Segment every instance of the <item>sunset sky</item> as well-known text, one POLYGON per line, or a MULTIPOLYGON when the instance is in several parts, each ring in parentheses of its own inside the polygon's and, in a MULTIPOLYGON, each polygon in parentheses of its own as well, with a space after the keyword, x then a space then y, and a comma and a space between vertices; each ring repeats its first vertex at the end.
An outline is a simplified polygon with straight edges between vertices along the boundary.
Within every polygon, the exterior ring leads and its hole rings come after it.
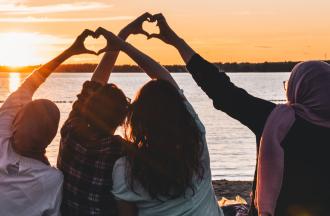
MULTIPOLYGON (((95 0, 91 1, 45 0, 0 0, 0 65, 10 65, 10 66, 39 64, 44 63, 54 57, 70 45, 81 31, 86 28, 95 30, 98 26, 102 26, 116 33, 133 19, 144 12, 157 13, 162 12, 167 18, 170 25, 197 51, 209 60, 215 62, 253 62, 321 59, 330 59, 330 0, 324 0, 175 0, 95 0)), ((163 64, 179 64, 183 63, 176 50, 154 39, 147 41, 144 36, 130 36, 129 41, 163 64)), ((97 63, 101 57, 83 55, 71 59, 65 63, 97 63)), ((85 42, 87 47, 97 50, 103 47, 106 41, 89 39, 85 42)), ((117 64, 133 63, 125 54, 121 54, 117 64)), ((151 24, 146 24, 145 28, 152 33, 158 30, 151 24)))

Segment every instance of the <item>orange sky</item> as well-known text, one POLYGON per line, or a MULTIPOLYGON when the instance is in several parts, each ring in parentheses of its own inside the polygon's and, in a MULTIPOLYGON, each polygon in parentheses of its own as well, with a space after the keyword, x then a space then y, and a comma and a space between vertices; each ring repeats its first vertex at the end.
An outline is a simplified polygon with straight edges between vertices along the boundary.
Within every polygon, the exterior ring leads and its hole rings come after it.
MULTIPOLYGON (((330 0, 195 0, 106 0, 79 1, 57 0, 0 0, 0 65, 20 65, 44 63, 69 46, 77 35, 85 28, 95 29, 99 26, 103 26, 116 33, 132 19, 146 11, 153 13, 163 12, 172 27, 195 49, 202 55, 211 61, 223 62, 246 61, 252 62, 275 61, 321 59, 330 58, 330 18, 329 14, 330 0)), ((181 64, 182 60, 175 49, 155 40, 148 41, 142 36, 132 36, 129 41, 163 64, 181 64)), ((84 55, 70 59, 67 63, 73 63, 98 62, 101 58, 88 55, 84 55)), ((87 40, 87 46, 96 49, 101 48, 106 42, 87 40)), ((121 54, 117 64, 133 63, 125 54, 121 54)), ((150 31, 158 31, 151 24, 145 27, 150 31)))

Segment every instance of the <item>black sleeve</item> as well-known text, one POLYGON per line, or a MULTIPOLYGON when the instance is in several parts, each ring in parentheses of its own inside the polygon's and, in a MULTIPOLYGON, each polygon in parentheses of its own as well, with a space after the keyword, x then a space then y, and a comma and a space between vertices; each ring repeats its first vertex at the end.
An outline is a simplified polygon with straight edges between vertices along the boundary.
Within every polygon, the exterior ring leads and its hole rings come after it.
POLYGON ((230 79, 224 72, 220 72, 216 66, 210 63, 197 54, 195 54, 187 65, 187 69, 192 75, 194 79, 202 89, 213 101, 214 106, 216 109, 221 110, 242 123, 252 130, 256 134, 261 134, 268 116, 275 106, 274 103, 255 97, 247 93, 244 89, 236 87, 230 80, 230 79))

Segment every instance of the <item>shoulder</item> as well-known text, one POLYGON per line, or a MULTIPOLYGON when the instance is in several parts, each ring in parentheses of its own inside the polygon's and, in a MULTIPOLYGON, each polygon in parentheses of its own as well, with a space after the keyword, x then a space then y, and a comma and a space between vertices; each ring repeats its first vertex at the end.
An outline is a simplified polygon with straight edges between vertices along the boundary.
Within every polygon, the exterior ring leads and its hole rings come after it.
POLYGON ((127 176, 126 178, 127 170, 126 172, 127 166, 127 161, 126 157, 120 157, 115 163, 113 168, 112 177, 113 183, 112 192, 115 197, 119 199, 124 199, 122 198, 128 191, 129 193, 129 190, 127 182, 127 176))
POLYGON ((179 90, 179 92, 183 99, 183 102, 187 110, 192 117, 195 121, 197 125, 198 128, 202 134, 205 134, 205 128, 197 113, 190 102, 189 102, 187 98, 185 97, 184 92, 183 90, 179 90))
POLYGON ((117 160, 116 161, 113 168, 113 178, 117 178, 119 175, 121 178, 126 171, 127 167, 127 161, 126 157, 122 157, 117 160))
POLYGON ((114 166, 112 176, 113 180, 113 184, 112 193, 117 200, 122 200, 130 202, 138 202, 145 201, 150 199, 146 192, 142 187, 141 185, 136 182, 134 182, 134 191, 131 187, 128 182, 130 182, 128 180, 129 170, 127 170, 129 167, 127 163, 128 163, 126 157, 120 157, 116 162, 114 166))
POLYGON ((64 177, 61 171, 58 169, 54 167, 48 167, 48 168, 44 170, 43 178, 42 178, 44 182, 42 183, 45 185, 51 187, 61 187, 64 179, 64 177))

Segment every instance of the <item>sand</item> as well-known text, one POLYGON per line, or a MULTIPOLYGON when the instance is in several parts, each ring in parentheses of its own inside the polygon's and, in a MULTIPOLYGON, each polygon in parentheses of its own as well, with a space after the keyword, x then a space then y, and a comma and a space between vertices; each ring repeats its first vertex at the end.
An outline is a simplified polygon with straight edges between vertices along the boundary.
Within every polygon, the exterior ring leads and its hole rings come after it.
POLYGON ((252 184, 252 182, 248 181, 234 181, 220 180, 217 180, 213 181, 213 186, 216 194, 219 200, 223 197, 227 198, 228 199, 234 199, 238 195, 240 196, 247 201, 248 205, 250 202, 250 196, 252 184))

